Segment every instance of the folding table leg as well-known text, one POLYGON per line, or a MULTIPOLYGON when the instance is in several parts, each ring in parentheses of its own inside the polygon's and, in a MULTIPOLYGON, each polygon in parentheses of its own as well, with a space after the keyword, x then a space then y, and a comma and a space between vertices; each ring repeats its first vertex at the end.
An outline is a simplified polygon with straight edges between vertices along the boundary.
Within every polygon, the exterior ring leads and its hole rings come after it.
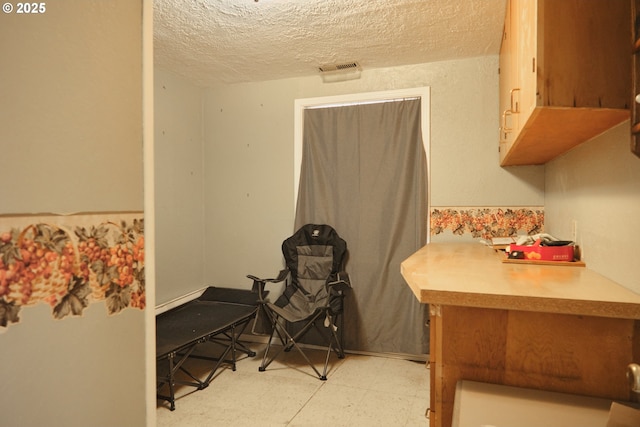
POLYGON ((167 382, 159 381, 157 389, 158 391, 157 398, 170 402, 170 410, 175 410, 175 385, 180 384, 195 387, 199 389, 204 388, 203 383, 192 375, 185 369, 181 367, 194 350, 197 344, 195 344, 187 349, 186 353, 182 354, 176 352, 172 352, 167 355, 167 358, 169 366, 169 374, 161 379, 167 382), (191 377, 196 382, 180 381, 176 381, 175 374, 179 369, 191 377), (160 394, 159 391, 164 384, 168 384, 169 390, 169 395, 167 396, 160 394), (180 356, 176 363, 176 355, 180 356))
POLYGON ((169 382, 168 386, 169 386, 170 408, 171 412, 175 410, 175 391, 174 372, 175 374, 174 365, 174 361, 175 353, 171 353, 168 357, 169 367, 169 382))

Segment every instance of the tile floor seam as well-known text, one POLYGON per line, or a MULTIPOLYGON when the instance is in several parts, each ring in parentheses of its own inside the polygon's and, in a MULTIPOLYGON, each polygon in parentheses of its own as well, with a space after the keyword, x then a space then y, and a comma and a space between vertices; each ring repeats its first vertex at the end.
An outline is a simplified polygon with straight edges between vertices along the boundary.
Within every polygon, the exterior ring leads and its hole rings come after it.
POLYGON ((309 403, 316 395, 326 384, 326 381, 323 381, 323 382, 309 397, 301 406, 291 418, 287 423, 286 426, 290 426, 292 422, 294 422, 295 418, 302 412, 309 403))

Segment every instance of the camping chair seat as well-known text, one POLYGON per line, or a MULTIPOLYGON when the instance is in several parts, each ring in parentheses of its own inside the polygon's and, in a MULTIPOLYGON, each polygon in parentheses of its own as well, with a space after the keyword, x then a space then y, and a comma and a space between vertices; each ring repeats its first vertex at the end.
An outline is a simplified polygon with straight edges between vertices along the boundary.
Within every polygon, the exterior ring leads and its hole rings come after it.
POLYGON ((342 271, 347 251, 346 243, 330 225, 307 224, 282 243, 282 250, 287 267, 274 279, 262 279, 248 274, 260 296, 260 307, 254 328, 254 333, 264 332, 270 334, 262 363, 259 370, 264 371, 271 362, 283 351, 288 351, 295 346, 320 379, 326 380, 329 357, 332 351, 336 352, 339 358, 344 358, 344 353, 338 331, 342 334, 342 327, 338 328, 338 320, 342 320, 343 302, 346 290, 350 289, 350 280, 348 274, 342 271), (320 373, 298 344, 310 329, 316 329, 326 343, 327 351, 323 373, 320 373), (266 283, 278 283, 287 280, 284 291, 274 303, 263 298, 266 283), (272 340, 277 335, 283 347, 269 358, 272 340), (291 332, 291 324, 298 324, 302 327, 295 333, 291 332))

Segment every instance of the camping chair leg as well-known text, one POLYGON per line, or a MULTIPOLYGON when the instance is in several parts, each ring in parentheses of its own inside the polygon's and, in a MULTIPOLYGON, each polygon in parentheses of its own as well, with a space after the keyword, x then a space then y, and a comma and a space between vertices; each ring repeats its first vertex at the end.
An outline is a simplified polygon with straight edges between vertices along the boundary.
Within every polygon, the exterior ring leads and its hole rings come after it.
MULTIPOLYGON (((320 318, 323 312, 318 312, 309 320, 301 330, 297 332, 293 338, 289 333, 286 332, 286 328, 282 326, 282 329, 286 334, 288 338, 286 346, 283 350, 286 352, 290 351, 298 340, 303 336, 313 327, 315 327, 322 334, 321 330, 317 326, 315 322, 320 318)), ((324 336, 325 341, 327 336, 324 336)), ((285 343, 283 340, 283 346, 285 343)))
MULTIPOLYGON (((341 315, 340 318, 340 336, 333 327, 333 320, 330 316, 330 323, 331 323, 330 327, 332 335, 335 340, 336 344, 336 352, 339 358, 341 359, 345 357, 343 343, 343 330, 342 328, 344 323, 341 315)), ((337 317, 340 315, 336 315, 336 319, 337 317)))
POLYGON ((314 324, 317 330, 329 344, 328 343, 328 347, 325 361, 323 377, 327 378, 326 377, 327 370, 330 357, 332 351, 335 351, 339 359, 343 359, 345 357, 344 352, 337 333, 334 327, 334 319, 329 315, 327 315, 329 319, 329 328, 331 331, 331 336, 327 337, 326 333, 316 325, 314 324), (334 341, 336 346, 337 347, 333 348, 334 341))
POLYGON ((296 340, 306 333, 311 327, 315 325, 315 321, 319 315, 318 315, 293 337, 286 330, 285 326, 278 322, 278 316, 274 314, 269 314, 273 317, 272 328, 272 333, 267 343, 267 345, 261 366, 259 367, 259 371, 263 372, 283 351, 288 351, 294 346, 301 354, 306 361, 312 368, 320 379, 326 380, 326 375, 321 375, 299 346, 297 345, 296 340), (282 343, 282 347, 278 350, 269 358, 268 356, 271 345, 272 338, 274 333, 276 332, 282 343))
POLYGON ((336 317, 339 317, 340 325, 340 337, 339 335, 340 340, 339 340, 341 351, 342 349, 342 357, 344 357, 344 350, 343 352, 344 346, 344 316, 341 314, 336 314, 336 317))
POLYGON ((328 313, 327 316, 329 319, 329 328, 331 332, 331 336, 327 336, 327 334, 315 324, 314 325, 319 334, 323 336, 324 340, 330 344, 329 348, 333 349, 331 345, 334 341, 336 346, 334 350, 339 358, 341 359, 345 357, 343 347, 341 341, 342 334, 338 335, 334 326, 335 324, 334 319, 328 313))
POLYGON ((267 341, 267 345, 264 353, 262 362, 258 369, 261 372, 265 371, 266 367, 270 364, 273 359, 271 361, 267 362, 268 355, 274 335, 277 333, 280 339, 284 343, 283 339, 278 330, 277 329, 277 318, 273 315, 267 311, 266 311, 271 321, 271 332, 267 341))
POLYGON ((323 381, 327 379, 326 374, 326 364, 324 374, 320 374, 320 373, 315 366, 310 360, 296 341, 298 339, 302 336, 313 326, 315 326, 315 319, 309 323, 299 332, 293 338, 283 327, 283 333, 287 335, 288 339, 288 345, 279 350, 274 356, 272 360, 276 358, 285 348, 290 348, 295 347, 298 351, 303 357, 307 363, 313 370, 315 372, 319 379, 323 380, 323 381))
POLYGON ((304 352, 295 341, 292 341, 292 342, 294 346, 300 353, 319 378, 320 379, 324 381, 328 380, 327 379, 326 374, 327 367, 327 364, 325 364, 324 374, 323 372, 322 376, 315 366, 309 359, 304 352))
POLYGON ((283 351, 289 351, 295 347, 303 357, 307 363, 321 380, 326 380, 329 360, 332 350, 336 351, 339 358, 344 358, 344 353, 338 339, 337 334, 333 326, 333 320, 330 316, 331 330, 331 335, 330 337, 315 323, 325 312, 318 312, 304 327, 293 336, 286 330, 285 326, 277 321, 278 316, 274 314, 272 315, 274 319, 273 324, 272 333, 267 345, 263 359, 262 365, 259 367, 259 371, 265 371, 268 365, 283 351), (328 343, 327 354, 322 375, 296 342, 313 327, 318 331, 328 343), (268 357, 271 341, 274 332, 277 333, 283 343, 283 347, 278 350, 271 358, 268 357), (332 348, 334 340, 336 344, 336 349, 332 348), (286 335, 286 340, 282 338, 286 335))
POLYGON ((330 341, 329 346, 326 356, 323 374, 323 376, 326 380, 326 375, 331 352, 332 350, 332 346, 330 341))

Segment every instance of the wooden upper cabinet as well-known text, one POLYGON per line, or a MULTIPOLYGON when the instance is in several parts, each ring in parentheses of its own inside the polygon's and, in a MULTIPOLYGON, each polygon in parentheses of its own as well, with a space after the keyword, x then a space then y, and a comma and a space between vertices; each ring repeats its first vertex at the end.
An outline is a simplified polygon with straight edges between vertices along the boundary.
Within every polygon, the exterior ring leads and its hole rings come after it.
POLYGON ((633 46, 632 69, 632 98, 631 102, 632 106, 632 125, 631 130, 632 134, 631 143, 631 151, 640 158, 640 0, 632 0, 632 28, 633 46))
POLYGON ((500 55, 500 165, 505 166, 512 165, 543 164, 629 118, 631 94, 631 57, 630 53, 631 27, 631 4, 629 0, 509 0, 500 55))

